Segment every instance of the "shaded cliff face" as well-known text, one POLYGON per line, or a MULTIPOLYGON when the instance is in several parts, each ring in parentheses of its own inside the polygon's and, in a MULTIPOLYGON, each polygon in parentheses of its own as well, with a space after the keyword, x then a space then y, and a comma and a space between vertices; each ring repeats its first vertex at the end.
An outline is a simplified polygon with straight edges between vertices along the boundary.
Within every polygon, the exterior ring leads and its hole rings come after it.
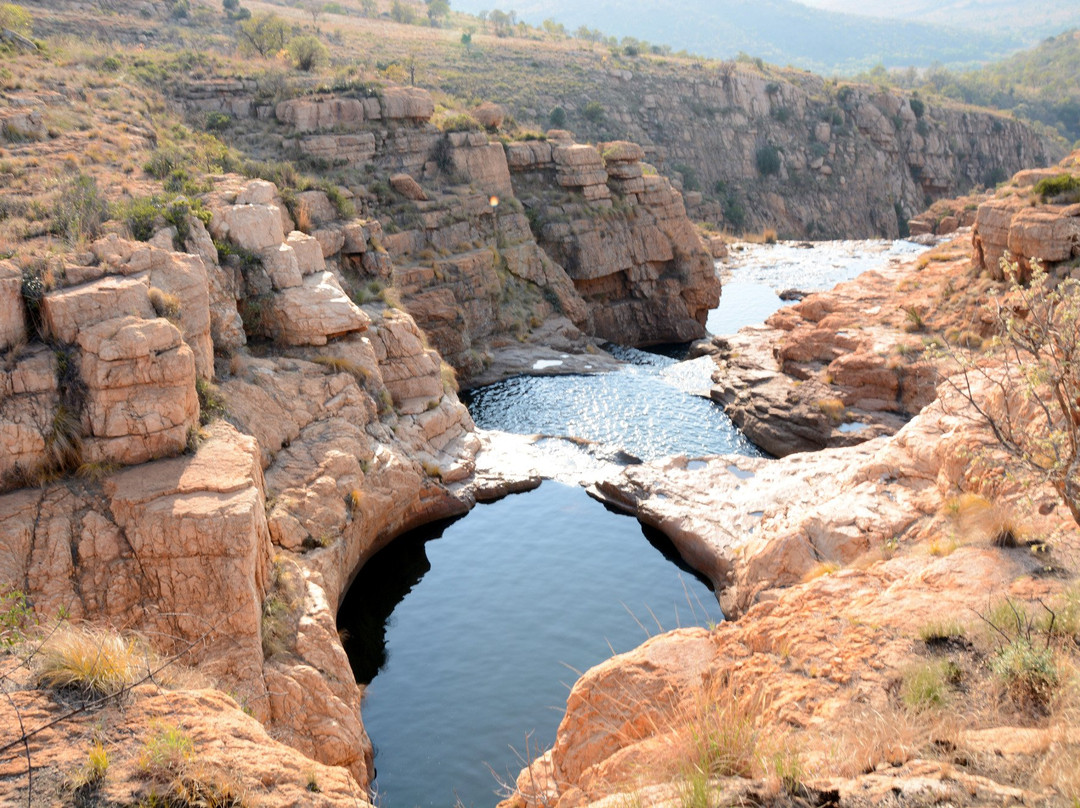
MULTIPOLYGON (((676 60, 620 59, 615 64, 575 51, 572 80, 560 74, 541 52, 534 57, 541 66, 530 74, 530 81, 509 89, 494 82, 481 70, 448 77, 448 88, 476 93, 506 105, 519 121, 545 121, 555 106, 565 109, 568 125, 581 140, 623 138, 643 145, 647 160, 671 177, 682 173, 690 216, 723 224, 736 232, 770 226, 791 237, 837 238, 897 237, 900 223, 924 209, 934 199, 958 195, 976 186, 993 185, 1023 168, 1050 164, 1061 157, 1064 149, 1008 116, 921 99, 913 105, 908 95, 864 85, 841 85, 808 73, 770 68, 767 75, 746 62, 688 63, 676 60), (588 103, 599 105, 602 114, 585 114, 588 103)), ((500 62, 491 56, 492 70, 500 62)))

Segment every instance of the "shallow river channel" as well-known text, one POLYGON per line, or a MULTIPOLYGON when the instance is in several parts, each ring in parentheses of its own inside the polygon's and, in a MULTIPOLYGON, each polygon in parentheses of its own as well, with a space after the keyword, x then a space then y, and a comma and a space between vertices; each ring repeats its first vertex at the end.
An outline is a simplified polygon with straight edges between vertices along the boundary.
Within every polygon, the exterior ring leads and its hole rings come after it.
MULTIPOLYGON (((398 539, 364 566, 340 608, 338 621, 357 680, 367 684, 362 717, 375 746, 377 803, 385 808, 421 806, 491 808, 523 765, 552 744, 569 688, 581 671, 660 632, 681 626, 706 625, 724 619, 711 588, 682 563, 666 538, 590 499, 581 487, 557 480, 577 480, 588 470, 677 454, 696 456, 720 453, 761 454, 705 396, 714 364, 709 357, 682 363, 672 356, 616 347, 613 352, 627 363, 616 372, 591 376, 518 377, 473 391, 465 398, 480 428, 550 436, 543 472, 552 479, 533 491, 480 506, 456 521, 429 526, 398 539)), ((720 306, 709 315, 708 330, 719 335, 762 321, 782 304, 776 294, 783 289, 820 290, 891 260, 909 259, 923 248, 910 242, 879 242, 749 245, 721 267, 724 289, 720 306)))

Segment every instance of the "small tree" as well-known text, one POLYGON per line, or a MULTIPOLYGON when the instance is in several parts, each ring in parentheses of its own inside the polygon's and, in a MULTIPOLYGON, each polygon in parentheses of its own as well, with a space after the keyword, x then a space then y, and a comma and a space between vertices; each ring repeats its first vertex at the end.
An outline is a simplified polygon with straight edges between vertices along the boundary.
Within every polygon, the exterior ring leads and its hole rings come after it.
POLYGON ((446 0, 425 0, 427 5, 427 12, 430 23, 432 27, 439 27, 440 21, 446 18, 450 12, 450 3, 446 0))
POLYGON ((414 14, 412 9, 407 5, 398 0, 394 0, 390 12, 391 19, 402 24, 412 24, 414 21, 414 14))
POLYGON ((1068 277, 1055 284, 1036 260, 1032 259, 1030 283, 1022 285, 1020 267, 1003 259, 1002 267, 1012 282, 1008 305, 999 305, 997 314, 1001 365, 989 364, 967 354, 951 354, 962 366, 961 372, 949 378, 948 383, 969 402, 989 426, 999 447, 1050 482, 1066 504, 1075 522, 1080 526, 1080 281, 1068 277), (984 387, 992 391, 989 399, 980 392, 984 387))
POLYGON ((305 34, 293 38, 289 41, 286 49, 293 64, 300 70, 307 72, 325 63, 329 56, 328 50, 318 38, 309 34, 305 34))
POLYGON ((247 53, 256 53, 261 57, 265 58, 283 49, 288 42, 289 32, 286 22, 272 12, 261 12, 241 22, 238 28, 238 39, 241 50, 247 53))
POLYGON ((365 17, 374 17, 377 13, 377 5, 376 0, 361 0, 361 15, 365 17))

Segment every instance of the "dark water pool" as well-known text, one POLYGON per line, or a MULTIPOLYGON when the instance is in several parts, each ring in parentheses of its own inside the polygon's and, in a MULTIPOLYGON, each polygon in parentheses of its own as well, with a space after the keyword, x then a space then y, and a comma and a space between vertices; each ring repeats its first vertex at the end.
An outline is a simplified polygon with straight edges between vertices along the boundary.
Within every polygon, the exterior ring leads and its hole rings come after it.
POLYGON ((547 481, 539 489, 475 508, 465 519, 426 528, 396 541, 365 565, 339 611, 339 627, 346 632, 346 648, 359 680, 370 680, 362 715, 376 748, 378 804, 391 808, 422 806, 493 806, 498 799, 499 779, 511 783, 522 766, 521 757, 552 744, 571 683, 587 668, 664 630, 723 619, 711 589, 686 568, 664 536, 643 530, 635 519, 609 511, 579 488, 547 481))

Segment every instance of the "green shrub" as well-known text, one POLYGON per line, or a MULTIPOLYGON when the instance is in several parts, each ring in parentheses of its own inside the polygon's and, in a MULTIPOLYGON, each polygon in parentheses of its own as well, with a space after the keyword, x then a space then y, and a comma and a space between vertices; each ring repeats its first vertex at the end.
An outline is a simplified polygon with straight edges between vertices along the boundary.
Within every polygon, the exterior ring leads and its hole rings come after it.
POLYGON ((605 113, 604 107, 598 101, 590 101, 582 109, 582 116, 588 121, 595 124, 603 120, 605 113))
POLYGON ((763 176, 778 175, 781 168, 781 159, 779 150, 775 146, 769 145, 764 145, 757 149, 755 157, 756 166, 759 172, 763 176))
POLYGON ((949 700, 949 687, 951 683, 959 680, 960 672, 956 665, 948 660, 930 662, 917 664, 905 669, 902 673, 900 697, 906 707, 917 712, 943 706, 949 700))
POLYGON ((556 106, 549 112, 549 122, 552 127, 557 129, 561 129, 565 127, 567 119, 566 110, 561 106, 556 106))
POLYGON ((155 230, 155 224, 161 212, 159 204, 155 197, 138 197, 123 205, 117 212, 117 217, 125 222, 133 238, 139 241, 147 241, 152 237, 155 230))
POLYGON ((913 113, 917 119, 921 119, 925 112, 925 105, 923 101, 917 97, 912 97, 909 101, 909 105, 913 113))
POLYGON ((54 203, 52 212, 53 232, 71 245, 75 245, 85 240, 91 240, 99 236, 102 226, 110 217, 110 206, 98 187, 94 177, 80 173, 62 187, 54 203))
POLYGON ((1080 201, 1080 177, 1065 173, 1046 178, 1035 184, 1033 191, 1045 202, 1050 201, 1072 203, 1080 201))
POLYGON ((0 648, 10 647, 19 643, 24 637, 24 632, 31 621, 33 612, 27 600, 25 593, 20 590, 10 590, 0 594, 0 648))
POLYGON ((286 49, 293 64, 301 71, 308 72, 326 63, 329 57, 329 52, 325 45, 316 37, 309 34, 293 37, 288 43, 286 49))

